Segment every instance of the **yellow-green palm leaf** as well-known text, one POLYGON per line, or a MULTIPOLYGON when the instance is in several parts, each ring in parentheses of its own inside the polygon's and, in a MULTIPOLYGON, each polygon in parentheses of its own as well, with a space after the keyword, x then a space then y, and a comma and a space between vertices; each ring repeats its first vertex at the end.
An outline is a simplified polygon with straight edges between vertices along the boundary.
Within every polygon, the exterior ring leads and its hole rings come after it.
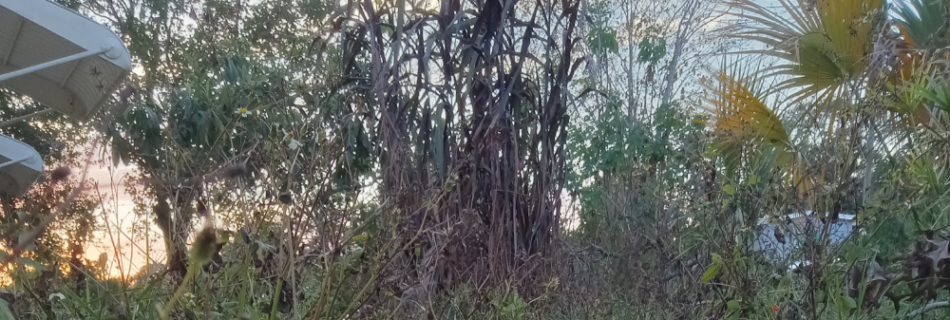
POLYGON ((716 141, 713 145, 713 151, 723 158, 728 172, 733 175, 739 167, 751 163, 742 163, 745 158, 755 158, 768 148, 775 152, 773 165, 782 169, 788 183, 811 203, 815 204, 810 196, 818 184, 815 179, 816 175, 809 172, 807 162, 797 150, 792 146, 790 138, 779 116, 771 110, 744 80, 735 78, 721 71, 713 80, 705 83, 712 93, 708 105, 704 107, 709 120, 701 122, 712 128, 716 136, 716 141))
MULTIPOLYGON (((751 50, 738 53, 757 53, 779 58, 784 61, 764 70, 767 76, 785 76, 785 80, 781 81, 774 90, 792 90, 791 101, 796 102, 809 98, 824 102, 833 97, 845 82, 864 76, 869 62, 868 58, 873 48, 873 28, 876 22, 875 18, 881 11, 883 0, 820 0, 816 2, 803 0, 778 0, 785 12, 777 13, 752 0, 735 0, 730 5, 737 10, 735 16, 755 22, 754 26, 744 26, 730 33, 734 37, 755 41, 763 45, 767 49, 751 50)), ((821 112, 823 103, 816 103, 816 114, 821 112)))
POLYGON ((744 81, 721 72, 715 76, 714 80, 705 84, 713 93, 708 105, 704 108, 708 113, 709 120, 703 122, 716 132, 717 140, 713 147, 725 160, 727 168, 732 173, 741 165, 744 154, 751 151, 757 151, 761 148, 774 148, 777 152, 778 161, 786 162, 789 157, 790 146, 789 137, 779 117, 748 87, 744 81))
POLYGON ((747 86, 743 81, 721 72, 717 74, 714 82, 709 83, 707 87, 713 91, 713 96, 710 100, 710 106, 704 107, 710 113, 710 121, 705 122, 719 133, 728 135, 747 140, 758 140, 771 146, 781 149, 789 149, 789 138, 779 117, 754 93, 747 86))

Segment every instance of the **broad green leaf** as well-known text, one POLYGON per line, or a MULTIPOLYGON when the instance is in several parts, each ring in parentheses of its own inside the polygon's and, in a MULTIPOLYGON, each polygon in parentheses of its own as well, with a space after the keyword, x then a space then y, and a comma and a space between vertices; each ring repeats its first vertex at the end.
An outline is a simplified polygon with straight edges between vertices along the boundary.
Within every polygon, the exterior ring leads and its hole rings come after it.
POLYGON ((739 301, 735 300, 731 300, 727 302, 727 307, 729 311, 735 312, 740 310, 741 306, 739 301))
POLYGON ((707 269, 704 273, 702 277, 702 282, 705 283, 710 281, 716 277, 719 273, 722 263, 722 259, 720 255, 713 253, 712 256, 712 263, 707 269))
POLYGON ((850 313, 850 310, 856 308, 856 304, 854 300, 850 297, 845 295, 839 295, 835 301, 839 311, 843 315, 850 313))
POLYGON ((642 40, 639 45, 640 49, 638 56, 638 62, 647 62, 652 64, 656 63, 666 55, 666 42, 664 38, 651 36, 642 40))
POLYGON ((729 184, 727 184, 723 186, 723 190, 726 194, 730 195, 734 195, 736 192, 735 187, 729 184))
POLYGON ((12 320, 16 319, 13 315, 6 300, 0 299, 0 320, 12 320))
POLYGON ((616 30, 610 29, 596 28, 598 29, 593 30, 588 38, 588 44, 593 51, 598 52, 604 52, 619 53, 619 45, 616 36, 616 30))
POLYGON ((854 299, 849 296, 844 295, 843 297, 847 306, 852 309, 856 308, 857 307, 856 302, 854 299))
POLYGON ((18 264, 26 266, 29 266, 33 268, 37 271, 42 271, 46 269, 46 266, 32 259, 24 257, 22 257, 18 259, 18 264))
POLYGON ((719 264, 713 263, 707 269, 704 273, 702 277, 702 282, 705 283, 710 281, 716 277, 719 273, 719 264))
POLYGON ((731 300, 727 302, 727 306, 728 314, 727 319, 733 320, 738 319, 741 309, 741 305, 739 301, 737 300, 731 300))

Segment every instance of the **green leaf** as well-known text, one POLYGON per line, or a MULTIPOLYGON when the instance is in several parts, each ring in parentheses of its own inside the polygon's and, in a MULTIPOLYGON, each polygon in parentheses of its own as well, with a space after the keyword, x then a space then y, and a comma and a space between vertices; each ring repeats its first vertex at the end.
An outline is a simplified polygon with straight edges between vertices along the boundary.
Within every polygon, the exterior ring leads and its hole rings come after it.
POLYGON ((24 257, 22 257, 18 259, 18 264, 32 267, 37 271, 42 271, 46 269, 46 266, 32 259, 24 257))
POLYGON ((723 190, 726 194, 730 195, 734 195, 736 191, 734 186, 730 185, 731 184, 727 184, 723 186, 723 190))
POLYGON ((218 239, 218 244, 225 244, 230 243, 230 239, 231 235, 230 233, 223 233, 218 239))
POLYGON ((6 300, 0 299, 0 320, 12 320, 16 319, 13 315, 6 300))
POLYGON ((619 52, 619 44, 616 38, 617 31, 613 29, 601 28, 595 28, 588 37, 588 44, 591 49, 596 52, 611 52, 615 54, 619 52))
POLYGON ((702 277, 702 282, 705 283, 710 281, 716 277, 719 273, 722 263, 722 259, 720 255, 713 253, 712 256, 712 263, 707 269, 704 273, 702 277))
POLYGON ((727 319, 733 320, 738 319, 741 309, 741 305, 739 301, 737 300, 731 300, 727 302, 727 304, 728 314, 727 319))
POLYGON ((844 295, 839 295, 835 301, 837 306, 840 313, 844 315, 849 313, 851 309, 856 308, 856 304, 854 300, 848 296, 844 295))
POLYGON ((666 55, 666 42, 664 38, 651 36, 642 40, 639 45, 640 49, 638 56, 638 62, 648 62, 652 64, 656 63, 666 55))
POLYGON ((756 184, 759 180, 759 177, 756 175, 752 175, 749 180, 749 185, 752 186, 756 184))
POLYGON ((777 287, 778 292, 782 293, 786 293, 790 292, 791 283, 791 279, 786 275, 787 276, 782 276, 779 280, 777 287))
POLYGON ((719 273, 719 265, 715 263, 712 263, 707 269, 704 273, 702 277, 702 282, 705 283, 710 281, 716 277, 719 273))
POLYGON ((740 310, 741 306, 739 301, 736 300, 732 300, 727 302, 727 307, 729 311, 736 312, 740 310))
POLYGON ((851 309, 853 309, 857 307, 856 302, 854 299, 849 296, 843 296, 847 306, 851 309))

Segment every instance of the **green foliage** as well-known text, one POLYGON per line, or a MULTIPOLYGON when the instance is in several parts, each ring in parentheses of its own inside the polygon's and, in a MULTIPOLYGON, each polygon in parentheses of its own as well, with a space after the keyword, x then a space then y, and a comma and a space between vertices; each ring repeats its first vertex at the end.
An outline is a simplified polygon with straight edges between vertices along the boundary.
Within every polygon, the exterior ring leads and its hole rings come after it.
POLYGON ((940 229, 950 224, 950 202, 947 201, 950 194, 950 176, 946 163, 937 163, 931 153, 925 153, 919 156, 912 154, 908 160, 907 174, 909 178, 906 185, 908 195, 912 196, 917 200, 909 202, 909 210, 920 231, 928 231, 940 229))
POLYGON ((945 1, 937 0, 909 0, 907 1, 894 1, 893 5, 896 7, 895 13, 898 17, 897 21, 899 26, 909 35, 911 40, 916 47, 930 51, 950 46, 950 27, 946 23, 946 14, 950 9, 945 1))
POLYGON ((617 40, 616 30, 610 29, 599 29, 588 37, 588 45, 594 50, 600 52, 610 52, 615 54, 619 52, 619 46, 617 40))
POLYGON ((654 64, 658 63, 662 58, 666 56, 666 42, 665 38, 659 37, 646 37, 639 44, 638 62, 654 64))
POLYGON ((511 320, 515 320, 526 319, 528 305, 520 296, 517 291, 510 288, 507 288, 495 297, 495 301, 492 303, 496 306, 498 314, 502 319, 511 320))
POLYGON ((710 281, 719 275, 720 269, 723 262, 721 257, 717 254, 713 253, 712 256, 712 262, 706 270, 702 276, 702 282, 708 282, 710 281))
POLYGON ((588 13, 591 23, 592 28, 587 37, 587 46, 594 52, 600 54, 612 53, 616 54, 619 53, 619 44, 617 38, 617 30, 610 27, 609 24, 611 15, 608 1, 599 1, 591 4, 588 13))
MULTIPOLYGON (((33 318, 158 319, 157 305, 169 305, 175 318, 326 319, 579 319, 791 319, 896 318, 907 314, 886 299, 867 303, 873 271, 853 285, 848 272, 877 265, 892 278, 906 272, 902 258, 920 235, 938 236, 950 222, 950 161, 946 158, 950 95, 933 55, 906 53, 916 48, 934 51, 947 43, 945 3, 917 0, 896 4, 892 20, 879 0, 781 1, 782 14, 754 1, 734 1, 733 14, 750 22, 726 34, 765 45, 751 52, 778 58, 780 62, 743 78, 740 72, 702 75, 705 47, 734 45, 705 37, 712 4, 696 0, 665 3, 594 1, 586 8, 573 1, 549 4, 492 2, 427 5, 401 1, 340 4, 321 0, 201 1, 59 1, 112 24, 127 42, 137 67, 128 84, 135 94, 119 97, 87 129, 53 114, 3 131, 34 146, 50 161, 79 164, 77 148, 101 133, 113 166, 131 163, 137 170, 127 183, 142 221, 160 226, 167 267, 111 280, 113 264, 127 257, 86 261, 82 249, 104 225, 93 214, 110 206, 88 192, 63 207, 49 232, 35 240, 18 238, 50 216, 78 182, 42 183, 24 200, 3 199, 2 241, 7 248, 28 240, 32 246, 9 268, 17 303, 0 300, 0 316, 29 315, 33 318), (856 215, 854 232, 840 243, 829 241, 830 224, 847 213, 856 215), (776 257, 759 240, 778 237, 783 233, 785 255, 776 257), (816 212, 806 222, 792 221, 788 213, 816 212), (902 35, 874 36, 894 22, 902 35), (191 266, 185 283, 176 264, 191 266), (907 69, 915 73, 895 80, 891 73, 907 69), (774 235, 762 235, 765 222, 773 225, 774 235)), ((24 115, 40 108, 17 94, 0 90, 0 118, 24 115)), ((140 239, 141 228, 107 232, 140 239)), ((904 300, 916 309, 923 296, 904 300)), ((905 283, 896 283, 892 292, 905 293, 905 283)))

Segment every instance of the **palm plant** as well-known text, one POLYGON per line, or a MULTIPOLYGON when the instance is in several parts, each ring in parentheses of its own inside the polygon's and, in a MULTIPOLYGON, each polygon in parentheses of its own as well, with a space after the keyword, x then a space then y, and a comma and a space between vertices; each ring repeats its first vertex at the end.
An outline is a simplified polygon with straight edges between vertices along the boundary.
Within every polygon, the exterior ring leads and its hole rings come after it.
MULTIPOLYGON (((781 13, 751 0, 735 0, 730 7, 736 17, 752 21, 753 25, 740 25, 731 30, 731 36, 750 41, 762 47, 738 53, 763 55, 778 60, 775 64, 760 70, 759 78, 742 78, 722 72, 717 74, 715 83, 707 86, 712 95, 707 111, 711 120, 706 123, 715 133, 719 154, 728 170, 742 170, 765 158, 759 155, 765 150, 775 150, 774 165, 784 177, 786 187, 809 200, 805 209, 834 213, 840 210, 840 201, 859 192, 867 205, 874 176, 877 150, 885 150, 894 164, 894 147, 908 154, 907 170, 915 181, 921 181, 918 189, 908 190, 909 202, 918 216, 918 229, 932 235, 934 229, 946 224, 936 218, 945 216, 941 199, 946 159, 926 162, 912 154, 945 145, 945 102, 950 101, 942 73, 940 49, 947 45, 947 5, 942 1, 915 0, 894 4, 894 14, 890 17, 884 0, 779 0, 781 13), (783 126, 781 116, 764 103, 766 97, 787 94, 790 113, 806 115, 805 132, 794 137, 783 126), (757 92, 753 89, 761 79, 775 79, 779 83, 769 91, 757 92), (858 166, 863 166, 863 188, 856 192, 853 187, 858 166), (890 119, 905 125, 886 127, 890 119)), ((814 272, 809 274, 809 292, 820 291, 821 268, 830 261, 812 260, 814 272)), ((812 313, 821 302, 816 295, 806 296, 805 304, 812 313)), ((820 251, 813 251, 812 259, 820 259, 820 251)))
POLYGON ((915 0, 911 1, 894 1, 896 19, 895 23, 902 33, 907 35, 903 38, 910 47, 932 53, 936 50, 950 46, 950 24, 947 19, 947 14, 950 7, 945 1, 935 0, 915 0))
MULTIPOLYGON (((910 115, 915 124, 931 119, 915 106, 931 97, 939 101, 942 90, 926 81, 910 85, 908 77, 901 75, 921 64, 916 56, 899 51, 921 44, 923 50, 934 50, 947 40, 944 23, 945 6, 937 1, 919 0, 897 5, 895 19, 888 19, 884 0, 854 0, 838 1, 780 0, 781 12, 776 12, 752 0, 736 0, 729 4, 737 18, 753 21, 751 25, 738 25, 729 29, 730 36, 750 41, 763 47, 736 53, 761 55, 776 58, 778 62, 759 71, 760 79, 774 79, 779 82, 769 90, 761 93, 762 97, 787 93, 787 105, 808 118, 813 126, 820 119, 825 119, 826 142, 855 144, 863 141, 862 157, 870 160, 878 143, 876 139, 875 116, 887 112, 910 115), (874 99, 868 99, 870 91, 888 93, 903 103, 880 103, 874 99), (835 139, 836 122, 842 132, 835 139), (896 25, 900 33, 891 32, 891 25, 896 25), (916 90, 887 90, 896 87, 916 90)), ((723 121, 734 118, 753 128, 741 139, 765 141, 783 141, 784 136, 777 132, 780 127, 771 126, 757 118, 767 114, 763 99, 744 96, 748 102, 732 101, 733 108, 722 108, 723 101, 736 100, 733 90, 712 90, 714 108, 706 108, 713 116, 716 132, 736 131, 738 122, 723 121)), ((872 176, 873 161, 861 161, 868 177, 872 176)), ((776 165, 805 165, 792 161, 777 161, 776 165)), ((785 143, 779 147, 794 149, 790 144, 785 143)), ((871 180, 866 180, 864 190, 868 189, 871 180)))
POLYGON ((738 18, 750 20, 758 24, 751 26, 738 26, 732 36, 760 43, 767 48, 744 51, 778 58, 780 62, 763 70, 766 76, 780 76, 784 79, 774 87, 775 91, 789 91, 792 103, 812 98, 815 117, 822 112, 832 99, 857 88, 852 84, 866 78, 874 42, 874 35, 879 29, 879 17, 883 12, 883 0, 808 1, 799 0, 794 3, 788 0, 779 1, 785 12, 778 13, 772 12, 763 5, 749 0, 738 0, 731 3, 732 8, 736 9, 738 18))

